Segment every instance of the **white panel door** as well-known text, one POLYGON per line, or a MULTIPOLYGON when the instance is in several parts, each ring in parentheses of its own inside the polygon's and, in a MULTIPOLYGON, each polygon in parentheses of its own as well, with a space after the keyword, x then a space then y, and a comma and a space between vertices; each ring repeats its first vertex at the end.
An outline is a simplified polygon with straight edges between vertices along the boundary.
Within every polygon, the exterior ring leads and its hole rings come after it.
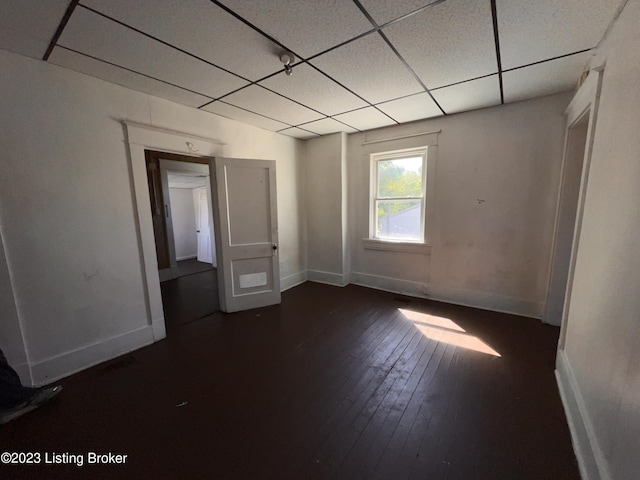
POLYGON ((219 158, 211 159, 211 171, 216 173, 211 179, 214 204, 214 227, 217 253, 219 252, 218 275, 221 309, 226 312, 232 312, 281 303, 278 253, 276 185, 276 161, 219 158))
POLYGON ((197 249, 197 259, 199 262, 212 263, 211 241, 209 223, 209 213, 206 189, 203 187, 196 189, 195 199, 197 199, 195 209, 196 207, 197 249))

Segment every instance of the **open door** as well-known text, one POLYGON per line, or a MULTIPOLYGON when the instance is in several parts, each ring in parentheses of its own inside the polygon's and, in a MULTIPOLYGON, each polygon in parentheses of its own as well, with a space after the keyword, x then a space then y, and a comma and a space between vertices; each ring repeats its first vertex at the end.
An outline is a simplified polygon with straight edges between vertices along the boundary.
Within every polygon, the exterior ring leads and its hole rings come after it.
POLYGON ((205 263, 213 263, 212 254, 210 229, 209 224, 209 209, 206 188, 203 187, 198 189, 194 190, 194 194, 196 214, 197 250, 197 261, 205 263))
POLYGON ((281 303, 278 252, 276 184, 276 161, 216 158, 210 160, 213 200, 215 241, 219 259, 218 270, 221 309, 227 313, 281 303))

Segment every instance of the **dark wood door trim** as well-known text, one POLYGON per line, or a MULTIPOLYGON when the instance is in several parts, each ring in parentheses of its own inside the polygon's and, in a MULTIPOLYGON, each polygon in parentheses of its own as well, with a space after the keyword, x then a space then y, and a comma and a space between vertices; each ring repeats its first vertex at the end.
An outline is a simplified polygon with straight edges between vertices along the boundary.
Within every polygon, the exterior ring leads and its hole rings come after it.
POLYGON ((179 154, 149 150, 145 150, 145 158, 150 200, 150 204, 151 210, 158 266, 160 270, 170 268, 169 240, 168 240, 166 204, 164 200, 160 164, 161 159, 208 165, 210 159, 201 157, 195 157, 179 154))

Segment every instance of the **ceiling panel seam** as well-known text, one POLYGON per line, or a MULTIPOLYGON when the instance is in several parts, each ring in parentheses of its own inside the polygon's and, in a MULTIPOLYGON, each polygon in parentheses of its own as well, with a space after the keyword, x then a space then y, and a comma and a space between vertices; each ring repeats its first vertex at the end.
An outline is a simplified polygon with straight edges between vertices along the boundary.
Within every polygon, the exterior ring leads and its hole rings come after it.
MULTIPOLYGON (((374 27, 382 38, 387 44, 409 72, 431 98, 432 100, 444 115, 448 115, 447 114, 430 92, 429 90, 416 73, 384 33, 371 15, 360 2, 359 0, 353 0, 354 3, 360 10, 367 19, 374 27)), ((426 8, 442 2, 434 2, 422 8, 426 8)), ((417 11, 412 13, 417 13, 417 11)))
POLYGON ((333 117, 327 117, 333 120, 340 123, 357 131, 358 132, 359 132, 363 131, 341 120, 337 119, 333 117))
POLYGON ((497 15, 497 11, 496 0, 491 0, 491 7, 493 27, 496 55, 498 71, 498 76, 500 91, 501 104, 504 104, 504 95, 502 69, 500 46, 499 37, 497 15))
POLYGON ((97 57, 79 51, 65 46, 57 43, 56 47, 81 55, 86 57, 121 69, 159 82, 166 84, 197 95, 214 100, 214 98, 209 95, 189 89, 185 87, 181 86, 138 71, 119 65, 97 57))
POLYGON ((285 50, 290 52, 294 54, 296 58, 304 60, 298 53, 286 46, 270 35, 238 14, 228 7, 220 2, 216 0, 209 0, 214 4, 221 8, 234 17, 240 21, 265 37, 271 41, 285 50))
POLYGON ((503 72, 509 72, 520 69, 540 64, 567 57, 591 51, 594 47, 593 48, 589 48, 577 51, 571 53, 565 54, 550 58, 534 62, 524 65, 503 70, 503 72))
POLYGON ((256 86, 257 86, 277 95, 281 97, 286 99, 315 112, 326 117, 328 115, 324 113, 306 105, 298 101, 288 97, 287 96, 280 93, 262 85, 257 84, 256 86))
POLYGON ((498 74, 498 72, 495 72, 483 75, 469 79, 456 82, 438 87, 432 88, 431 91, 435 91, 446 88, 466 83, 474 81, 493 76, 498 74))
POLYGON ((436 0, 428 4, 418 8, 415 10, 401 16, 395 19, 389 21, 378 27, 378 30, 383 29, 391 25, 399 22, 405 19, 415 15, 429 8, 444 2, 448 0, 436 0))
POLYGON ((410 12, 379 26, 374 21, 372 25, 372 29, 357 35, 351 38, 320 52, 313 55, 303 61, 307 63, 316 58, 339 48, 362 38, 366 36, 377 32, 389 26, 419 13, 428 8, 444 2, 447 0, 436 0, 436 1, 410 12))
POLYGON ((43 57, 43 61, 48 61, 51 54, 70 18, 77 5, 79 4, 79 0, 72 0, 68 6, 53 36, 43 57))
MULTIPOLYGON (((365 102, 369 107, 372 107, 379 111, 392 120, 396 123, 400 123, 376 107, 375 105, 347 87, 319 68, 309 62, 308 64, 311 67, 334 82, 341 87, 357 97, 361 100, 365 102)), ((361 108, 357 108, 356 111, 361 108)), ((340 113, 345 113, 344 111, 340 113)))
POLYGON ((423 82, 417 74, 409 64, 399 52, 383 32, 379 30, 379 34, 394 52, 407 69, 414 77, 419 83, 432 100, 441 111, 444 115, 448 115, 445 111, 433 96, 430 91, 423 82))
MULTIPOLYGON (((219 102, 242 110, 262 117, 271 120, 287 125, 288 125, 288 129, 289 128, 296 126, 284 121, 270 117, 237 105, 221 100, 216 100, 219 101, 219 102)), ((209 112, 212 113, 216 113, 214 112, 209 112)), ((215 102, 211 102, 209 103, 213 103, 215 102)))
MULTIPOLYGON (((216 0, 209 0, 213 3, 223 9, 230 14, 271 41, 275 43, 285 50, 294 54, 300 60, 292 65, 293 68, 300 64, 305 63, 350 93, 363 101, 369 106, 374 108, 397 124, 399 124, 399 122, 353 91, 311 63, 306 59, 302 57, 292 49, 286 46, 258 27, 228 7, 216 0)), ((346 41, 339 45, 344 45, 378 30, 375 28, 346 41)), ((328 117, 327 115, 277 92, 267 89, 283 97, 328 117)), ((273 76, 280 72, 277 72, 261 79, 251 83, 256 84, 273 76)), ((223 98, 236 92, 234 91, 219 98, 223 98)), ((332 50, 338 47, 332 47, 321 54, 332 50)), ((319 54, 309 58, 316 58, 319 54)), ((248 85, 241 88, 246 88, 251 85, 248 85)), ((267 88, 260 85, 263 88, 267 88)))
POLYGON ((134 27, 112 17, 85 5, 79 3, 79 6, 129 29, 147 37, 184 54, 218 69, 241 79, 247 82, 251 82, 251 80, 229 70, 183 49, 134 27))
MULTIPOLYGON (((313 120, 296 125, 296 127, 300 127, 306 125, 327 119, 329 119, 342 124, 359 132, 362 131, 338 119, 334 118, 331 116, 327 116, 325 119, 313 120)), ((346 113, 348 112, 344 112, 342 113, 346 113)))
POLYGON ((298 126, 294 126, 296 127, 292 127, 284 129, 277 130, 276 133, 278 133, 282 132, 291 128, 295 128, 312 134, 317 136, 321 136, 320 134, 311 131, 298 126))

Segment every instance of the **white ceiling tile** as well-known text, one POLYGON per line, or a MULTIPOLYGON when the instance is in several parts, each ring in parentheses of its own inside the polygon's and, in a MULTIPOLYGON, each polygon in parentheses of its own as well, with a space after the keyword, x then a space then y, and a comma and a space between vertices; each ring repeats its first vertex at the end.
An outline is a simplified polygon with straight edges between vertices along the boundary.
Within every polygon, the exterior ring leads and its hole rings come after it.
POLYGON ((377 105, 378 108, 399 122, 408 122, 420 119, 429 118, 444 115, 427 92, 421 93, 383 103, 377 105))
POLYGON ((497 0, 497 13, 502 65, 504 70, 595 47, 599 43, 617 8, 620 4, 620 0, 497 0))
POLYGON ((115 84, 177 102, 192 107, 197 107, 211 100, 210 98, 190 92, 174 86, 163 83, 123 69, 56 46, 49 59, 51 63, 59 65, 69 69, 102 79, 115 84))
POLYGON ((505 102, 512 102, 571 90, 576 86, 577 82, 587 63, 590 56, 589 51, 581 54, 574 55, 510 71, 503 73, 503 86, 505 102))
POLYGON ((273 131, 277 131, 289 127, 290 125, 274 120, 226 103, 223 101, 216 101, 202 108, 202 110, 217 114, 229 118, 265 129, 273 131))
POLYGON ((294 67, 292 76, 288 76, 283 72, 259 83, 264 86, 323 113, 327 115, 331 115, 368 106, 365 102, 307 64, 301 64, 294 67))
POLYGON ((490 2, 473 0, 449 0, 444 3, 433 6, 419 13, 385 28, 384 32, 425 84, 431 89, 498 72, 490 2))
POLYGON ((382 2, 378 0, 360 0, 362 4, 369 13, 380 26, 390 21, 415 11, 438 0, 397 0, 385 2, 382 2))
POLYGON ((188 2, 159 0, 91 0, 83 0, 83 4, 211 62, 219 66, 251 80, 256 80, 275 72, 281 68, 279 57, 281 48, 209 0, 192 0, 188 2), (242 39, 231 43, 229 39, 242 39))
POLYGON ((488 107, 501 104, 499 79, 497 74, 487 77, 431 91, 432 95, 444 110, 448 114, 488 107))
POLYGON ((253 24, 270 35, 284 45, 305 58, 318 53, 371 29, 372 25, 352 1, 323 0, 223 0, 222 3, 253 24))
POLYGON ((353 133, 358 131, 357 130, 346 125, 333 119, 329 118, 325 118, 320 120, 301 125, 302 128, 309 130, 320 135, 324 135, 339 132, 353 133))
POLYGON ((396 124, 394 121, 373 107, 364 108, 335 116, 335 118, 360 130, 366 130, 396 124))
POLYGON ((279 133, 289 136, 302 139, 306 139, 311 138, 319 136, 318 135, 302 129, 294 127, 280 131, 279 133))
POLYGON ((58 42, 61 45, 101 59, 189 89, 215 98, 248 84, 244 80, 175 50, 79 6, 74 12, 58 42))
POLYGON ((359 95, 372 103, 376 103, 423 91, 422 87, 378 33, 373 33, 318 57, 310 62, 359 95))
POLYGON ((223 98, 225 102, 283 122, 291 125, 295 125, 315 120, 323 117, 323 115, 272 92, 271 92, 257 85, 253 85, 223 98))
POLYGON ((71 0, 48 0, 44 2, 40 0, 31 0, 9 1, 0 1, 0 48, 24 55, 41 59, 44 55, 71 0))

